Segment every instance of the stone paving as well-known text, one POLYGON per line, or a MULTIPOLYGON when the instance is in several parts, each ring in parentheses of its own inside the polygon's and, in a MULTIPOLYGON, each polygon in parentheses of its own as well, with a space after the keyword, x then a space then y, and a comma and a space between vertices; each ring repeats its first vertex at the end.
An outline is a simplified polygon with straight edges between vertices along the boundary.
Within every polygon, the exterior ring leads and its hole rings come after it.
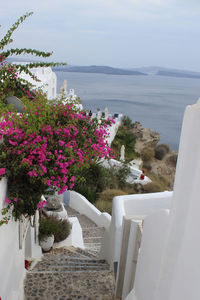
POLYGON ((99 260, 98 257, 102 236, 104 229, 98 227, 90 220, 84 216, 69 208, 67 208, 68 214, 70 216, 77 216, 83 230, 83 237, 85 245, 85 250, 73 247, 65 247, 54 249, 49 253, 44 254, 42 260, 37 263, 33 268, 27 272, 25 283, 25 300, 71 300, 75 299, 98 300, 113 300, 114 286, 114 277, 112 271, 109 270, 109 265, 103 260, 99 260))

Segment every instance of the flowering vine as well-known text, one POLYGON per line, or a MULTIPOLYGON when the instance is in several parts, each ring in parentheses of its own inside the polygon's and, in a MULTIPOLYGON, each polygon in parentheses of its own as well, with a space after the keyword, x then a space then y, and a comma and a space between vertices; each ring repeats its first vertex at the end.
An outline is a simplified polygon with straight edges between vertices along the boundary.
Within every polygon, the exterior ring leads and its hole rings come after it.
POLYGON ((73 189, 82 168, 102 158, 107 158, 112 157, 112 151, 105 140, 108 134, 107 127, 112 124, 113 120, 102 120, 100 126, 97 119, 91 119, 85 112, 76 110, 72 104, 63 104, 61 100, 56 102, 48 101, 41 91, 35 91, 33 86, 19 77, 19 72, 23 71, 32 76, 29 69, 33 67, 41 66, 56 65, 52 63, 48 64, 43 63, 29 64, 25 66, 15 65, 6 62, 6 58, 11 55, 24 53, 38 56, 47 57, 53 53, 23 48, 4 51, 4 47, 12 42, 12 34, 24 20, 33 13, 28 13, 18 19, 8 31, 6 35, 0 40, 0 76, 1 80, 0 85, 0 138, 3 142, 0 143, 0 179, 6 177, 8 181, 8 194, 5 200, 7 206, 1 213, 0 225, 7 223, 9 219, 9 213, 12 208, 12 214, 17 220, 21 215, 28 216, 34 215, 35 211, 42 208, 45 203, 41 201, 41 195, 47 192, 48 188, 61 194, 68 189, 73 189), (24 105, 24 113, 17 113, 10 107, 5 106, 4 99, 7 95, 14 95, 19 96, 24 105))
POLYGON ((36 209, 41 206, 40 201, 41 196, 49 187, 60 194, 65 192, 68 189, 73 189, 76 181, 76 177, 81 168, 101 158, 107 158, 112 157, 112 151, 105 140, 106 136, 108 135, 107 128, 114 121, 109 119, 103 120, 100 126, 97 119, 92 119, 83 112, 77 112, 72 105, 64 104, 60 102, 55 103, 47 101, 44 96, 40 95, 40 99, 34 99, 31 103, 24 100, 26 107, 24 114, 18 114, 14 112, 1 113, 2 120, 0 123, 0 138, 3 138, 3 142, 0 146, 1 155, 0 158, 0 178, 4 177, 8 177, 8 197, 6 200, 7 204, 14 207, 13 214, 17 218, 22 214, 29 215, 33 215, 36 209))

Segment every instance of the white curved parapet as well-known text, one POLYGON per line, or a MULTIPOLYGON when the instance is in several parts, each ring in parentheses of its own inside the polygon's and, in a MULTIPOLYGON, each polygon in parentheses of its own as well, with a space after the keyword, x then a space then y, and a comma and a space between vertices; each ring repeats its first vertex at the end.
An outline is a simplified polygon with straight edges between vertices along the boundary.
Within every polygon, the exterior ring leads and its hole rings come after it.
POLYGON ((108 131, 109 135, 106 139, 106 140, 110 146, 111 144, 114 139, 119 127, 121 124, 121 117, 118 117, 120 118, 116 118, 114 121, 116 122, 110 126, 107 131, 108 131))
POLYGON ((120 196, 114 197, 113 201, 112 212, 112 216, 110 228, 106 231, 103 242, 101 252, 101 257, 107 260, 111 265, 115 262, 119 262, 120 253, 121 245, 121 237, 123 217, 126 216, 131 216, 144 219, 144 217, 150 214, 163 209, 170 209, 173 192, 165 191, 165 192, 145 194, 137 194, 124 196, 120 196))
POLYGON ((107 213, 103 213, 101 212, 83 196, 80 194, 74 191, 70 191, 70 195, 69 206, 77 211, 81 214, 83 214, 93 221, 96 225, 100 227, 105 227, 103 228, 108 229, 110 225, 111 221, 111 216, 107 213))
MULTIPOLYGON (((138 183, 144 185, 151 182, 151 180, 146 176, 144 176, 144 179, 140 179, 140 177, 143 173, 142 171, 137 168, 135 168, 129 165, 130 170, 130 174, 126 179, 127 182, 131 184, 138 183)), ((106 168, 114 167, 119 168, 124 166, 124 163, 120 161, 114 159, 104 160, 102 158, 101 164, 106 168)))

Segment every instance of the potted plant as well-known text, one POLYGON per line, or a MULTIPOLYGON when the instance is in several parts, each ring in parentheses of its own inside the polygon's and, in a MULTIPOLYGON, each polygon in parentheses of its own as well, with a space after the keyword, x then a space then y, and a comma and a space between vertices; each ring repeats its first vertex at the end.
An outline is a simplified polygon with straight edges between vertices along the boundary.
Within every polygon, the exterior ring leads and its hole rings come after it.
POLYGON ((51 217, 47 218, 44 218, 40 220, 39 229, 39 237, 40 245, 42 248, 44 252, 48 252, 52 247, 54 242, 54 236, 56 233, 58 229, 58 223, 56 219, 51 217))
POLYGON ((69 235, 71 231, 71 223, 66 219, 63 220, 52 216, 51 217, 43 218, 40 220, 39 229, 39 238, 40 244, 44 252, 46 252, 50 250, 53 245, 54 241, 58 243, 66 239, 69 235))
POLYGON ((71 223, 66 219, 57 219, 58 221, 58 225, 57 230, 55 234, 54 240, 57 244, 58 243, 64 240, 70 235, 71 231, 71 223))

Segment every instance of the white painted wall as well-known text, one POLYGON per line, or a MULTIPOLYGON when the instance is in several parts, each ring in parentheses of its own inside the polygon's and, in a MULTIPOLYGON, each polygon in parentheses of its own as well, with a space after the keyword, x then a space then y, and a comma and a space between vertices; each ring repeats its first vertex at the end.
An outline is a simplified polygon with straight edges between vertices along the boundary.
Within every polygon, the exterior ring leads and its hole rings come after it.
POLYGON ((115 119, 114 122, 115 120, 115 124, 111 124, 113 125, 108 128, 109 137, 106 138, 106 140, 110 146, 111 144, 114 139, 118 129, 121 124, 121 116, 123 115, 120 115, 120 117, 115 119))
MULTIPOLYGON (((4 300, 12 300, 13 294, 17 295, 16 300, 23 300, 23 287, 22 282, 24 278, 25 273, 24 262, 24 247, 19 251, 19 223, 14 221, 15 220, 10 220, 8 224, 3 224, 0 228, 0 297, 4 300)), ((6 180, 3 178, 0 182, 0 208, 2 208, 6 205, 4 203, 6 192, 6 180)), ((0 212, 0 219, 2 216, 0 212)))
POLYGON ((70 191, 70 197, 69 206, 77 211, 81 214, 83 214, 93 221, 97 226, 107 228, 105 229, 109 228, 111 220, 111 216, 107 213, 103 213, 101 212, 83 196, 80 194, 74 191, 70 191))
POLYGON ((3 300, 8 300, 12 299, 12 294, 17 292, 18 296, 17 300, 23 300, 23 280, 25 275, 24 260, 25 258, 24 247, 19 251, 19 232, 18 230, 19 224, 14 221, 10 221, 8 225, 4 225, 0 227, 0 271, 1 269, 0 276, 0 295, 3 300))
POLYGON ((162 263, 162 273, 159 281, 155 300, 184 300, 189 299, 196 300, 200 300, 200 242, 199 234, 200 222, 200 138, 199 134, 200 130, 200 100, 197 104, 187 107, 184 117, 180 143, 179 153, 175 180, 173 202, 171 213, 167 246, 162 263))
POLYGON ((134 282, 135 278, 135 273, 137 261, 136 251, 138 250, 139 252, 138 246, 139 248, 140 239, 139 232, 137 231, 141 230, 137 221, 133 219, 132 218, 131 222, 129 240, 128 245, 126 262, 124 278, 122 294, 122 299, 124 299, 129 293, 133 287, 134 282))
POLYGON ((108 261, 111 265, 115 262, 119 262, 120 253, 121 245, 121 241, 122 221, 124 216, 140 216, 143 218, 148 215, 162 209, 170 209, 171 205, 172 192, 165 191, 160 193, 143 194, 139 194, 123 196, 114 197, 113 201, 112 212, 112 216, 110 228, 107 229, 105 233, 102 245, 100 256, 108 261))
MULTIPOLYGON (((7 224, 3 224, 0 228, 0 297, 4 300, 23 300, 24 289, 23 282, 26 272, 24 265, 26 259, 41 258, 41 249, 38 245, 34 243, 34 228, 29 226, 27 231, 27 235, 22 244, 22 249, 19 249, 19 221, 15 222, 13 218, 7 224)), ((0 208, 1 209, 6 206, 5 202, 6 190, 7 183, 5 179, 0 180, 0 208)), ((0 210, 0 218, 2 217, 0 210)))
POLYGON ((169 217, 165 220, 158 215, 151 215, 145 224, 140 254, 137 269, 137 277, 134 288, 125 300, 186 300, 190 299, 195 300, 200 300, 200 243, 199 234, 200 220, 199 216, 200 212, 200 203, 199 199, 200 191, 200 140, 199 136, 200 122, 200 100, 197 104, 187 107, 184 117, 181 136, 179 152, 175 180, 174 191, 172 199, 172 204, 169 217))
POLYGON ((169 223, 169 211, 165 210, 163 211, 159 211, 146 217, 144 223, 142 238, 141 247, 137 263, 136 275, 135 280, 134 289, 136 297, 143 300, 155 299, 155 294, 161 270, 161 262, 166 245, 167 232, 169 223))
POLYGON ((34 80, 28 75, 24 72, 20 73, 19 76, 23 79, 24 79, 28 81, 35 86, 36 90, 38 88, 42 88, 42 89, 47 95, 48 100, 55 99, 57 95, 57 78, 56 74, 52 71, 51 67, 37 67, 39 68, 35 68, 31 69, 31 72, 40 80, 39 82, 34 80))

